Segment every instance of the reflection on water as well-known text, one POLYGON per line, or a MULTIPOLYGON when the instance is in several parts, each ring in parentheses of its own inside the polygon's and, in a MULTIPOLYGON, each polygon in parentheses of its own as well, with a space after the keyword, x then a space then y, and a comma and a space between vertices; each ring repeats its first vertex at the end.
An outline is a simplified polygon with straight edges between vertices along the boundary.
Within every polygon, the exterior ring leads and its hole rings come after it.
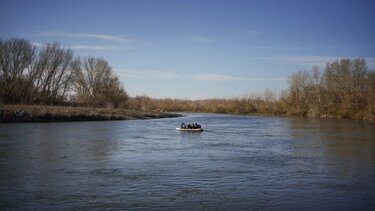
POLYGON ((51 123, 0 124, 0 210, 17 209, 79 209, 149 209, 239 209, 366 209, 370 210, 375 208, 375 134, 374 125, 344 120, 325 120, 313 119, 252 117, 220 115, 195 114, 180 118, 153 120, 51 123), (198 122, 204 126, 205 131, 201 133, 177 132, 173 129, 183 122, 198 122))
POLYGON ((300 119, 293 119, 290 123, 290 131, 292 136, 308 141, 309 148, 302 149, 308 144, 305 144, 295 150, 301 153, 309 153, 314 154, 318 157, 324 159, 325 165, 325 169, 338 176, 366 176, 367 173, 374 169, 375 159, 375 135, 374 126, 372 125, 346 120, 322 120, 314 119, 310 120, 300 119))

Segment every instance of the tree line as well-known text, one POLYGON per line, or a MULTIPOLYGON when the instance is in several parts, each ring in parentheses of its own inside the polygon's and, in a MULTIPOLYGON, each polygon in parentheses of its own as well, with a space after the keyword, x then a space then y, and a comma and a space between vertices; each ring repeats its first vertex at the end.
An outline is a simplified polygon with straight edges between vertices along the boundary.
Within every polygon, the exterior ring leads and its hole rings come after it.
POLYGON ((64 47, 58 43, 45 43, 40 48, 23 39, 0 40, 0 102, 11 104, 17 103, 26 104, 44 104, 51 105, 67 103, 77 105, 100 107, 112 106, 136 110, 153 111, 164 111, 175 112, 181 111, 238 114, 287 115, 310 117, 333 117, 375 120, 375 71, 368 69, 365 59, 344 59, 327 63, 324 69, 315 66, 308 70, 293 73, 288 79, 289 88, 278 93, 273 92, 267 89, 262 94, 238 98, 224 99, 189 100, 167 98, 163 99, 157 99, 144 96, 129 97, 107 61, 102 58, 89 57, 82 59, 74 56, 72 50, 64 47))
POLYGON ((288 78, 289 88, 276 94, 267 88, 262 94, 238 98, 226 99, 189 100, 173 99, 155 99, 144 96, 139 96, 129 99, 128 107, 134 109, 165 111, 184 111, 235 114, 242 114, 281 115, 311 117, 331 117, 375 120, 375 71, 369 71, 365 59, 344 59, 327 63, 323 71, 316 66, 312 66, 311 70, 300 71, 293 74, 288 78))
POLYGON ((9 39, 7 40, 0 40, 0 102, 11 104, 19 103, 22 104, 44 104, 48 105, 63 104, 69 101, 88 106, 101 107, 110 105, 116 107, 125 105, 128 97, 118 78, 114 73, 105 59, 90 57, 82 59, 74 56, 73 51, 56 42, 43 44, 41 47, 34 46, 30 41, 22 39, 9 39))
MULTIPOLYGON (((147 111, 157 111, 180 112, 185 112, 183 111, 192 112, 214 113, 233 114, 243 114, 248 115, 252 114, 273 115, 284 115, 287 111, 287 105, 285 97, 278 98, 276 94, 267 88, 262 94, 254 95, 246 97, 226 99, 209 99, 199 100, 177 99, 166 98, 164 99, 157 99, 146 96, 137 96, 129 99, 128 106, 131 110, 136 108, 147 111)), ((286 94, 284 91, 280 94, 286 94)))
POLYGON ((375 71, 369 71, 365 59, 343 59, 341 60, 327 63, 324 70, 320 71, 318 67, 314 67, 309 71, 302 71, 292 74, 289 78, 289 103, 291 107, 292 113, 304 116, 330 116, 348 118, 373 118, 375 114, 375 71))

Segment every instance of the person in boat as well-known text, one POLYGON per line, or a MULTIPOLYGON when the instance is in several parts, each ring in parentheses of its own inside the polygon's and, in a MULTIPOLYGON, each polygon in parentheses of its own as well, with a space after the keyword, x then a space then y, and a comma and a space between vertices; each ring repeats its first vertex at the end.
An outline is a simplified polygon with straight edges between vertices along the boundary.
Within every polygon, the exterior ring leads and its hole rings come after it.
POLYGON ((201 125, 200 125, 196 123, 195 122, 195 126, 194 124, 195 128, 201 128, 201 125))
POLYGON ((192 125, 190 124, 188 124, 187 127, 188 129, 192 129, 192 125))
POLYGON ((183 122, 182 121, 181 128, 183 129, 187 128, 186 127, 185 123, 183 122))

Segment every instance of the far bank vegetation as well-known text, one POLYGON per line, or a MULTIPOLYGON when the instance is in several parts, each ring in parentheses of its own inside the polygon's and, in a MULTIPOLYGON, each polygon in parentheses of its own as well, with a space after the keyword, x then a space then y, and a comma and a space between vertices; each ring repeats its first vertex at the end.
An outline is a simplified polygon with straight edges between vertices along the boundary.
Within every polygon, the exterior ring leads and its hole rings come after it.
POLYGON ((181 111, 217 113, 231 114, 262 115, 293 116, 334 118, 350 118, 368 120, 375 120, 375 71, 369 71, 364 59, 344 59, 328 63, 323 71, 315 66, 310 70, 302 71, 292 74, 288 79, 289 89, 276 93, 266 89, 262 94, 239 98, 225 99, 190 100, 170 99, 153 99, 146 96, 139 96, 129 99, 128 106, 131 108, 136 108, 146 110, 181 111))
POLYGON ((105 59, 92 57, 82 58, 74 56, 73 51, 57 43, 47 43, 37 47, 29 41, 22 39, 0 40, 0 103, 9 104, 67 105, 73 106, 110 107, 149 111, 160 111, 177 112, 181 111, 235 114, 288 115, 310 117, 331 117, 375 120, 375 74, 373 70, 369 71, 365 59, 344 59, 327 63, 325 68, 313 67, 311 69, 294 73, 288 79, 289 88, 279 93, 275 93, 267 89, 261 95, 227 99, 188 100, 178 99, 157 99, 144 96, 128 97, 119 79, 105 59))

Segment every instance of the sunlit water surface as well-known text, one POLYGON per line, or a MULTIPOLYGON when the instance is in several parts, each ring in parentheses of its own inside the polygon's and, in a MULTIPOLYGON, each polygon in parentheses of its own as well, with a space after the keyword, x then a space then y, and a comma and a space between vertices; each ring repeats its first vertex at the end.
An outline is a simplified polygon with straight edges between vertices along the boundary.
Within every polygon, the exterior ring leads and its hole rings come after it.
POLYGON ((182 210, 203 209, 214 210, 219 209, 236 210, 240 209, 253 210, 322 209, 375 210, 375 125, 344 120, 311 120, 295 118, 251 117, 223 115, 189 114, 184 117, 152 120, 86 122, 0 124, 0 210, 26 210, 30 209, 45 210, 66 210, 139 209, 182 210), (183 122, 188 123, 198 122, 203 125, 205 132, 176 132, 175 128, 183 122))

